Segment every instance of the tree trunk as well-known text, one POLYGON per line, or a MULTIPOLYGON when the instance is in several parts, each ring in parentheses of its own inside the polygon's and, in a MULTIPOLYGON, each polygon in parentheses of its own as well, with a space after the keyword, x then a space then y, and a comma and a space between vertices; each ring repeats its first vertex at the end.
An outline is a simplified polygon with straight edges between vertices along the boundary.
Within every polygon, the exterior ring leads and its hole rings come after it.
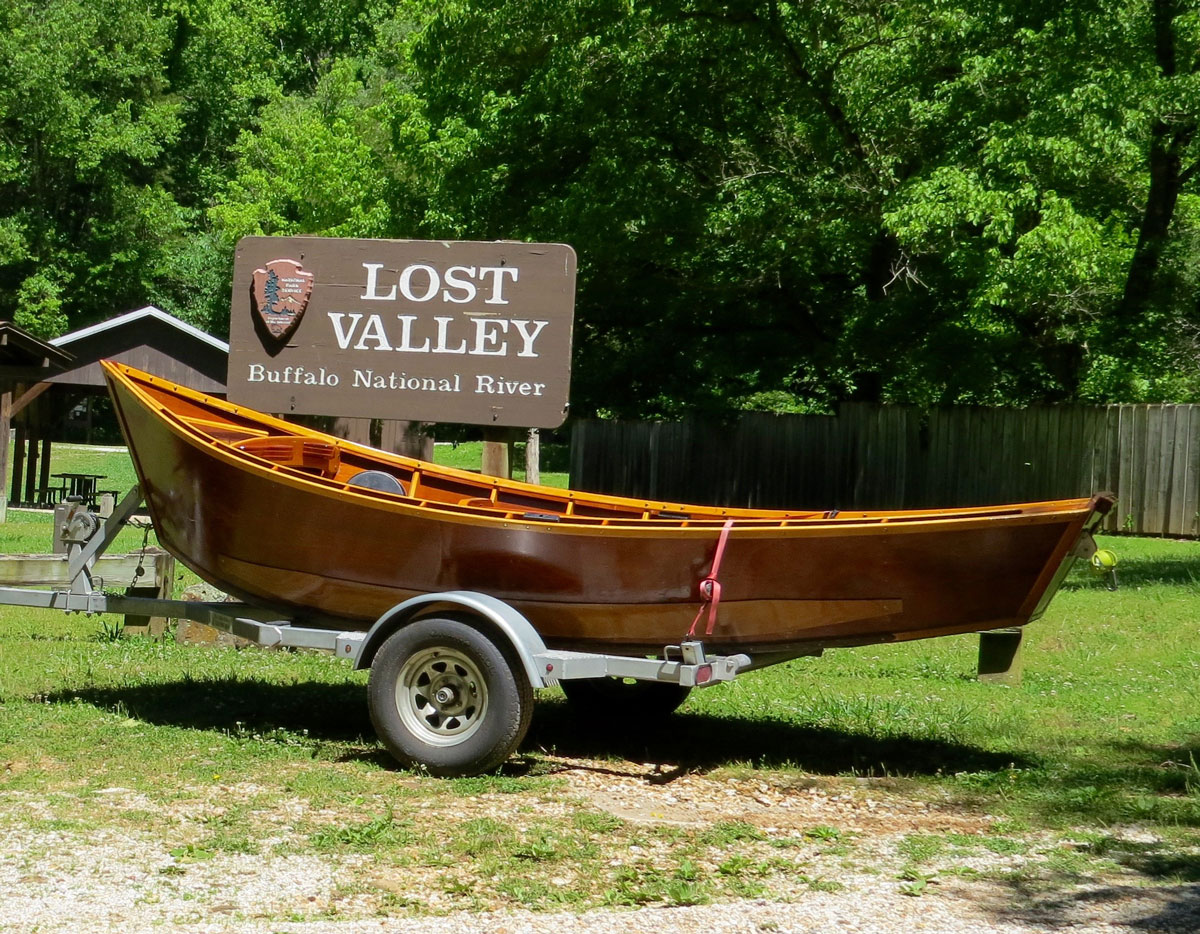
MULTIPOLYGON (((1159 118, 1152 130, 1148 157, 1149 187, 1138 238, 1118 312, 1120 319, 1127 329, 1136 323, 1154 300, 1154 289, 1183 180, 1182 158, 1196 131, 1195 122, 1171 123, 1159 118)), ((1176 44, 1173 23, 1178 12, 1175 0, 1154 0, 1152 13, 1156 63, 1162 76, 1169 79, 1176 75, 1176 44)))
POLYGON ((1148 160, 1150 183, 1138 239, 1130 266, 1119 311, 1121 318, 1128 323, 1136 321, 1149 305, 1163 254, 1168 242, 1168 234, 1181 186, 1182 165, 1180 154, 1187 145, 1194 131, 1194 127, 1172 128, 1159 121, 1153 129, 1148 160))

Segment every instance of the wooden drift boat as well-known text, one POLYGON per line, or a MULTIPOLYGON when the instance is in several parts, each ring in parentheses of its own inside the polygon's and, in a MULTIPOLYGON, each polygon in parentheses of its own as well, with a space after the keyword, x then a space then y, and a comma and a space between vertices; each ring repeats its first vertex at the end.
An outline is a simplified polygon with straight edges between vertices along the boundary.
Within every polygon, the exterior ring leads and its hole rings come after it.
POLYGON ((313 624, 365 630, 388 609, 417 593, 479 591, 509 603, 530 621, 549 647, 629 655, 657 653, 694 631, 713 651, 747 653, 756 665, 842 646, 1019 626, 1040 615, 1072 561, 1113 500, 1109 497, 963 509, 887 512, 735 509, 638 500, 540 487, 446 468, 364 447, 190 390, 124 366, 104 363, 109 387, 161 544, 204 579, 245 601, 290 613, 313 624), (702 583, 711 573, 718 583, 719 607, 713 615, 701 595, 702 583))

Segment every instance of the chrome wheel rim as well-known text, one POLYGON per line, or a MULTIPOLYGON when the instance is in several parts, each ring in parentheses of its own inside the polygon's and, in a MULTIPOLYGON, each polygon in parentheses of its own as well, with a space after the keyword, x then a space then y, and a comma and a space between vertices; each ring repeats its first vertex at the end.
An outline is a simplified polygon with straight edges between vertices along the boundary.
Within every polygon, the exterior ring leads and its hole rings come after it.
POLYGON ((482 674, 475 661, 460 651, 445 646, 436 646, 416 652, 405 661, 398 676, 396 690, 397 711, 406 729, 424 743, 437 746, 451 746, 465 741, 481 727, 487 707, 487 688, 482 674))

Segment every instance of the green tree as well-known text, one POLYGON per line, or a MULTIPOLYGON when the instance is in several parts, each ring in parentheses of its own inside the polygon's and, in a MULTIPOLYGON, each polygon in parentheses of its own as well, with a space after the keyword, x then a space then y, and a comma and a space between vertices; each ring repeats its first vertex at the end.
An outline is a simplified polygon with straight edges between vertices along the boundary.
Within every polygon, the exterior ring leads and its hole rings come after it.
MULTIPOLYGON (((418 46, 440 174, 428 213, 429 228, 445 235, 560 237, 581 248, 579 388, 584 406, 667 414, 683 405, 739 406, 770 393, 818 402, 850 397, 927 401, 1019 402, 1139 391, 1112 381, 1114 359, 1125 374, 1154 373, 1163 358, 1116 313, 1139 255, 1148 150, 1162 72, 1150 26, 1160 11, 1150 3, 889 2, 860 0, 802 5, 760 0, 550 4, 491 0, 445 9, 418 46)), ((1146 308, 1136 315, 1140 335, 1156 332, 1146 308)), ((1177 40, 1192 13, 1171 19, 1177 40)))
MULTIPOLYGON (((306 234, 351 237, 411 237, 418 234, 423 201, 431 182, 419 171, 427 134, 420 101, 413 94, 408 48, 423 12, 415 4, 371 21, 372 37, 358 36, 339 56, 329 55, 312 64, 317 74, 313 87, 277 91, 260 110, 256 124, 244 128, 231 148, 234 159, 231 174, 209 216, 227 251, 241 236, 306 234), (359 46, 365 50, 361 57, 352 51, 359 46)), ((356 21, 365 29, 366 18, 356 21)))
POLYGON ((183 232, 180 211, 157 169, 165 150, 175 142, 179 130, 178 103, 171 98, 159 65, 169 37, 163 23, 144 8, 112 0, 0 0, 0 316, 10 317, 39 334, 53 335, 71 324, 96 319, 144 302, 165 245, 183 232))
POLYGON ((688 409, 819 408, 846 397, 931 403, 1198 398, 1200 227, 1197 69, 1200 28, 1197 0, 1026 0, 827 0, 804 4, 779 0, 458 0, 437 4, 424 0, 161 0, 140 9, 109 0, 0 0, 0 313, 48 335, 149 301, 218 333, 226 321, 234 242, 246 233, 537 239, 569 241, 580 252, 575 410, 666 416, 688 409))

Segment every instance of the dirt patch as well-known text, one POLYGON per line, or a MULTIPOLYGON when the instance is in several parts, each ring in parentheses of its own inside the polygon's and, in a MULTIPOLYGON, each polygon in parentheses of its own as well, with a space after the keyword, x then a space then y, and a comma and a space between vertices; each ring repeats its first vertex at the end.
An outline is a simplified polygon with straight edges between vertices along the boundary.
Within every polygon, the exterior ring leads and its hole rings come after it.
POLYGON ((797 782, 793 779, 773 782, 763 777, 746 778, 713 776, 663 768, 656 764, 616 763, 574 759, 551 760, 561 765, 557 775, 565 781, 570 793, 598 808, 628 821, 698 827, 724 821, 742 821, 769 831, 803 831, 822 826, 869 834, 930 833, 940 832, 977 833, 985 831, 992 820, 986 816, 963 811, 959 806, 915 800, 871 780, 797 782))

